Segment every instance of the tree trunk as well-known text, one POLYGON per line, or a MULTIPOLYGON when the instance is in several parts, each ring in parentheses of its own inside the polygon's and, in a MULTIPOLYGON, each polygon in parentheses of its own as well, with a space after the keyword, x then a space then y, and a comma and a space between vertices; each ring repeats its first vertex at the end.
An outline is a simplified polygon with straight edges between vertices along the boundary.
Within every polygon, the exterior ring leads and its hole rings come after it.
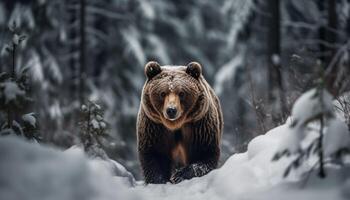
POLYGON ((68 43, 69 48, 69 52, 71 56, 68 62, 69 62, 70 76, 70 82, 66 83, 69 88, 68 96, 72 98, 71 101, 76 100, 77 96, 77 60, 75 55, 77 50, 77 46, 75 42, 75 41, 77 37, 77 29, 74 25, 77 19, 77 11, 78 10, 69 8, 70 7, 72 7, 77 4, 77 1, 67 0, 66 0, 66 4, 68 8, 69 12, 69 18, 68 27, 70 27, 68 31, 68 37, 70 41, 69 45, 68 43))
POLYGON ((79 80, 79 101, 81 106, 84 102, 85 96, 85 79, 87 78, 86 74, 85 51, 86 45, 85 47, 86 39, 86 30, 85 32, 86 24, 86 19, 85 14, 86 10, 86 0, 80 0, 80 49, 80 57, 79 80))
POLYGON ((336 49, 330 45, 336 44, 337 38, 337 32, 336 34, 338 21, 336 6, 336 0, 328 0, 326 1, 319 1, 318 3, 319 9, 322 15, 327 14, 327 24, 322 24, 319 29, 319 37, 321 42, 319 47, 320 51, 320 60, 324 69, 328 72, 325 77, 326 87, 335 97, 338 93, 338 89, 334 84, 337 77, 338 67, 338 60, 331 65, 330 65, 336 53, 336 49), (327 9, 326 11, 325 3, 327 3, 327 9))
MULTIPOLYGON (((16 51, 17 45, 13 43, 12 56, 12 62, 11 77, 11 81, 16 82, 16 51)), ((7 110, 7 125, 9 129, 12 129, 13 127, 13 119, 14 117, 13 110, 11 110, 10 105, 12 104, 9 104, 7 110)))
MULTIPOLYGON (((325 66, 326 58, 325 53, 327 48, 323 42, 321 42, 319 45, 319 58, 322 64, 325 66)), ((319 25, 318 33, 320 41, 324 41, 325 43, 326 39, 326 32, 325 27, 322 23, 321 25, 319 25)), ((324 19, 325 11, 325 1, 318 1, 317 4, 319 11, 321 14, 320 18, 322 22, 323 17, 324 19)))
MULTIPOLYGON (((337 35, 336 35, 338 19, 337 15, 336 6, 336 0, 328 0, 328 30, 326 33, 326 37, 327 41, 331 44, 335 44, 337 40, 337 35)), ((337 96, 340 88, 338 88, 335 84, 336 78, 337 80, 338 65, 338 61, 336 61, 336 62, 333 66, 330 66, 331 61, 334 57, 336 53, 336 49, 330 47, 329 51, 330 55, 327 59, 327 68, 332 67, 331 68, 326 78, 326 86, 331 93, 336 96, 337 96)))
POLYGON ((268 27, 269 27, 267 44, 268 48, 268 90, 269 88, 268 95, 269 104, 271 107, 271 111, 272 121, 274 125, 276 125, 282 122, 285 115, 287 115, 287 111, 285 97, 283 87, 280 58, 281 54, 280 35, 280 4, 279 0, 271 0, 267 2, 270 15, 268 22, 268 27))
MULTIPOLYGON (((104 69, 107 64, 108 57, 107 59, 107 57, 109 49, 102 44, 100 44, 95 48, 98 48, 98 51, 94 54, 92 70, 93 71, 88 74, 94 79, 94 83, 98 88, 100 85, 100 76, 104 69)), ((94 16, 94 19, 93 28, 100 31, 104 33, 108 33, 109 26, 107 25, 113 23, 109 18, 98 16, 94 16)), ((112 1, 108 0, 103 0, 105 1, 100 1, 105 5, 110 5, 112 1)))

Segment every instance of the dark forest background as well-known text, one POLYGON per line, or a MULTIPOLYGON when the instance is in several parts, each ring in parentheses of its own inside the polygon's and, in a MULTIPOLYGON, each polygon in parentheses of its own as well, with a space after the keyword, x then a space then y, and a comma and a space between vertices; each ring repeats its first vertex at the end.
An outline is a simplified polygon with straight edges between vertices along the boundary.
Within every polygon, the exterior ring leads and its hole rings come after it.
MULTIPOLYGON (((299 95, 317 84, 317 80, 322 80, 327 88, 338 100, 343 96, 340 108, 349 112, 350 60, 350 0, 310 0, 306 1, 284 0, 271 0, 267 1, 253 0, 102 0, 97 1, 93 0, 1 0, 0 5, 0 71, 19 75, 26 70, 29 80, 26 90, 30 100, 18 108, 10 107, 5 101, 0 102, 0 119, 2 131, 9 127, 8 121, 25 121, 21 115, 27 113, 36 118, 36 126, 29 128, 24 124, 21 131, 29 138, 35 135, 36 141, 55 145, 64 149, 76 145, 86 145, 86 141, 98 143, 98 147, 110 157, 120 162, 140 178, 140 173, 136 151, 136 139, 135 126, 141 91, 144 80, 143 67, 148 60, 156 60, 162 65, 185 65, 191 61, 197 61, 202 64, 206 78, 216 91, 220 98, 224 113, 225 124, 222 145, 222 162, 231 154, 245 151, 248 143, 251 139, 284 122, 290 113, 291 106, 299 95), (107 128, 93 134, 101 135, 96 141, 81 134, 87 129, 82 122, 91 116, 83 110, 92 108, 97 121, 108 124, 107 128)), ((350 116, 344 116, 348 124, 350 116)), ((98 150, 94 149, 95 154, 101 155, 98 150)))

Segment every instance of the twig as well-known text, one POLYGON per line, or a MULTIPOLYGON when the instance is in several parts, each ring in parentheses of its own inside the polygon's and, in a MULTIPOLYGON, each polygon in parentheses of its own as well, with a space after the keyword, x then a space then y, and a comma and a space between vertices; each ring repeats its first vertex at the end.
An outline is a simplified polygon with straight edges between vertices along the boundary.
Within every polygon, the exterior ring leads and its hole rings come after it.
POLYGON ((307 173, 305 178, 301 185, 301 188, 304 188, 306 184, 310 177, 311 173, 312 171, 313 173, 314 168, 319 165, 319 161, 317 161, 309 170, 307 173))
POLYGON ((251 97, 254 111, 255 111, 257 123, 259 124, 259 126, 263 133, 267 132, 266 131, 266 128, 264 124, 264 120, 263 120, 259 111, 259 107, 260 108, 257 102, 255 95, 254 84, 251 75, 251 70, 249 64, 246 65, 248 77, 250 90, 251 92, 251 97))
POLYGON ((330 63, 325 72, 325 76, 326 76, 330 73, 340 57, 342 53, 346 51, 347 50, 349 45, 350 45, 350 39, 347 43, 340 48, 339 49, 333 57, 330 63))

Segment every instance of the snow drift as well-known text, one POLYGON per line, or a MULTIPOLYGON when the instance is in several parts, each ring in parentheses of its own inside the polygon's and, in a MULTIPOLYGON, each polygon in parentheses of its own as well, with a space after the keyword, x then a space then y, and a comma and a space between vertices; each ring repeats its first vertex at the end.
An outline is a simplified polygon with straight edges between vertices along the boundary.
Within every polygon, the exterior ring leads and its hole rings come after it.
POLYGON ((299 180, 297 175, 283 179, 282 174, 289 161, 287 157, 277 162, 270 162, 281 141, 287 132, 288 123, 270 131, 264 135, 257 137, 249 143, 248 152, 231 156, 222 167, 201 178, 194 178, 175 185, 170 184, 145 186, 141 181, 135 183, 128 172, 120 164, 108 162, 96 159, 91 160, 85 157, 82 151, 78 149, 70 149, 64 152, 60 150, 27 142, 15 137, 5 137, 0 139, 0 199, 12 200, 17 199, 26 199, 30 200, 47 199, 57 200, 82 199, 182 199, 281 199, 333 199, 348 199, 350 195, 349 191, 350 187, 349 174, 344 167, 342 170, 328 170, 328 176, 324 181, 312 174, 304 186, 304 180, 299 180))
POLYGON ((55 200, 73 200, 82 199, 86 200, 93 199, 139 199, 135 193, 128 189, 129 185, 128 180, 122 177, 113 177, 110 168, 104 163, 97 160, 88 160, 81 151, 69 151, 65 152, 36 144, 26 142, 18 138, 12 137, 5 137, 0 139, 0 199, 13 200, 23 199, 32 200, 46 199, 55 200))
POLYGON ((120 164, 107 158, 104 160, 87 158, 79 147, 73 147, 65 151, 25 141, 17 137, 4 137, 0 139, 0 199, 12 200, 21 199, 33 200, 44 199, 56 200, 91 199, 109 200, 116 199, 143 199, 148 200, 175 199, 193 200, 202 199, 264 199, 268 200, 293 199, 303 200, 318 199, 333 200, 350 199, 350 177, 349 156, 344 159, 341 164, 332 162, 325 163, 326 177, 321 179, 313 167, 317 162, 318 157, 311 154, 285 176, 286 169, 294 163, 296 158, 303 150, 303 146, 318 137, 316 133, 320 132, 319 139, 324 148, 319 147, 325 154, 327 159, 338 150, 350 147, 349 132, 345 123, 334 117, 332 106, 332 97, 322 90, 310 90, 301 96, 296 102, 292 110, 292 115, 284 125, 274 128, 264 135, 258 136, 249 143, 247 152, 233 155, 219 168, 202 177, 184 181, 178 184, 146 185, 141 181, 136 182, 132 175, 120 164), (320 116, 329 116, 325 128, 314 120, 310 120, 320 116), (289 150, 288 156, 280 156, 279 161, 272 161, 281 149, 289 150), (321 135, 326 136, 322 139, 321 135))

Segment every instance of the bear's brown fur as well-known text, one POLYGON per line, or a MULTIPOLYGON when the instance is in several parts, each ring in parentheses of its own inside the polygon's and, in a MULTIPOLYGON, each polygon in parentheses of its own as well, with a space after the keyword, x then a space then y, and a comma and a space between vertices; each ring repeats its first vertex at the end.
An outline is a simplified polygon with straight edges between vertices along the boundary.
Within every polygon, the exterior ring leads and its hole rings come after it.
POLYGON ((142 92, 140 108, 137 121, 137 132, 139 157, 146 183, 165 183, 169 181, 173 183, 177 183, 185 179, 202 176, 206 174, 217 166, 220 153, 220 142, 223 126, 223 120, 222 113, 219 101, 213 90, 206 81, 203 76, 200 64, 196 62, 192 62, 186 66, 160 66, 157 62, 151 61, 145 65, 145 72, 147 79, 142 92))

